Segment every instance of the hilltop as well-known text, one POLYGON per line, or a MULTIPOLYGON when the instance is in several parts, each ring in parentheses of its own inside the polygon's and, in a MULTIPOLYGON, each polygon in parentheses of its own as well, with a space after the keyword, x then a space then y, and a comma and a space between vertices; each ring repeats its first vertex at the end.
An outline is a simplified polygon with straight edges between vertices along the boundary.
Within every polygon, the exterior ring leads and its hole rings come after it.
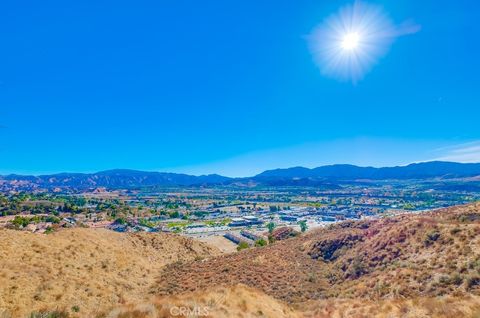
POLYGON ((63 230, 45 235, 9 230, 0 230, 0 309, 6 309, 16 317, 23 317, 34 311, 49 310, 59 310, 72 313, 78 309, 78 314, 82 317, 90 317, 120 303, 142 301, 148 298, 148 290, 162 267, 173 262, 188 261, 217 255, 219 251, 205 244, 178 235, 159 233, 144 233, 126 234, 100 229, 75 228, 63 230))

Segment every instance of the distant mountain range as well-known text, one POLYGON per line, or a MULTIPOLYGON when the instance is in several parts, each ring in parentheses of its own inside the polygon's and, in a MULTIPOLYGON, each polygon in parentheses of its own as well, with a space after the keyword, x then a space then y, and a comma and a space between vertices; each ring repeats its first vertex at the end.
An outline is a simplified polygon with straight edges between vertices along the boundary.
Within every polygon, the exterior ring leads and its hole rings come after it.
POLYGON ((353 165, 342 164, 323 166, 311 169, 302 167, 298 167, 283 169, 268 170, 256 176, 256 178, 262 177, 265 178, 277 177, 300 178, 323 178, 337 180, 368 179, 378 180, 389 179, 400 179, 404 180, 409 179, 446 178, 471 177, 480 175, 480 163, 461 163, 434 161, 432 162, 416 163, 404 166, 376 168, 372 167, 360 167, 353 165))
POLYGON ((93 173, 64 173, 49 175, 33 176, 11 175, 0 177, 0 180, 22 182, 32 183, 41 187, 62 187, 83 188, 96 187, 119 188, 131 188, 155 186, 188 186, 206 184, 221 184, 232 179, 214 174, 210 175, 196 176, 184 174, 157 172, 150 172, 122 169, 117 169, 93 173))
POLYGON ((56 187, 85 188, 103 187, 110 188, 132 188, 158 186, 187 186, 240 184, 249 185, 290 186, 296 185, 301 186, 319 186, 335 188, 338 181, 379 180, 391 180, 428 179, 437 178, 444 179, 474 177, 480 176, 480 163, 460 163, 435 161, 433 162, 417 163, 404 166, 379 168, 340 164, 324 166, 312 169, 301 167, 282 169, 268 170, 252 177, 240 178, 230 178, 215 174, 198 176, 184 174, 157 172, 148 172, 132 170, 111 170, 94 173, 64 173, 48 175, 34 176, 14 175, 0 176, 0 186, 4 188, 9 185, 19 188, 52 188, 56 187))

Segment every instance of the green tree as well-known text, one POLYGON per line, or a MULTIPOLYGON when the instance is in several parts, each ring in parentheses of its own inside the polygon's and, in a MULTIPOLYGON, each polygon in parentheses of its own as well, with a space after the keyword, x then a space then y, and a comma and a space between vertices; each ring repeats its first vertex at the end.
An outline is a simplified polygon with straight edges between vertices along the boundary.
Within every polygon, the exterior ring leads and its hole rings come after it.
POLYGON ((307 222, 305 220, 301 220, 303 221, 298 222, 299 226, 300 226, 301 232, 305 232, 308 228, 307 222))
POLYGON ((180 215, 181 214, 177 211, 172 211, 174 212, 170 212, 169 215, 170 218, 178 218, 180 215))
POLYGON ((61 221, 60 220, 58 217, 52 216, 47 216, 45 219, 46 222, 50 222, 56 224, 57 224, 61 221))
POLYGON ((276 226, 275 223, 271 222, 269 222, 266 226, 268 230, 270 235, 272 235, 273 232, 276 226))
POLYGON ((120 224, 122 225, 126 223, 126 220, 124 218, 120 217, 121 218, 117 218, 115 221, 116 224, 120 224))
POLYGON ((30 219, 25 217, 19 216, 15 216, 14 220, 11 221, 13 225, 17 228, 21 228, 25 227, 30 223, 30 219))
POLYGON ((276 206, 272 205, 270 207, 269 205, 270 212, 277 212, 281 210, 280 206, 276 206))

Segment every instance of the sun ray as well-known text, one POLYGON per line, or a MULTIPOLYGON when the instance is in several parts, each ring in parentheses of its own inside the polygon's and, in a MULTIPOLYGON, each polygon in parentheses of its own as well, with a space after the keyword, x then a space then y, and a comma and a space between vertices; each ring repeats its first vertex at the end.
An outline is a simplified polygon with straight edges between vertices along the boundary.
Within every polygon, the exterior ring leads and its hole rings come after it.
POLYGON ((336 14, 327 19, 323 24, 316 28, 310 37, 310 45, 315 60, 325 75, 342 80, 351 81, 355 83, 362 79, 388 50, 389 46, 397 35, 393 24, 381 7, 370 5, 360 2, 355 2, 354 4, 343 8, 336 14))

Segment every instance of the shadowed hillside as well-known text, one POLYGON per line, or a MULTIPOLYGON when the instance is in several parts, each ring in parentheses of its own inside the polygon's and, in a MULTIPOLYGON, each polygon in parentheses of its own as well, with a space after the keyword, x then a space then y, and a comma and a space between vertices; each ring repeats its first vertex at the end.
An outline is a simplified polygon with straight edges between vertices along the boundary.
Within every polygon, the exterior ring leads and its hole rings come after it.
POLYGON ((302 237, 290 239, 265 247, 217 257, 207 261, 184 264, 172 264, 164 268, 155 291, 160 294, 169 294, 220 285, 243 284, 261 289, 268 294, 291 303, 331 297, 363 297, 370 298, 436 296, 448 294, 480 293, 480 205, 476 204, 416 215, 405 215, 377 220, 339 223, 326 229, 317 230, 302 237))
MULTIPOLYGON (((377 220, 339 223, 328 228, 315 231, 301 237, 289 239, 269 246, 217 257, 204 261, 196 261, 186 264, 171 264, 163 269, 153 293, 161 295, 169 295, 221 286, 232 286, 240 284, 258 288, 264 293, 291 304, 300 304, 317 301, 345 299, 364 300, 372 302, 395 299, 431 299, 435 302, 439 296, 457 297, 462 301, 473 295, 480 296, 480 203, 421 214, 411 214, 377 220)), ((380 309, 375 302, 371 310, 380 309)))

